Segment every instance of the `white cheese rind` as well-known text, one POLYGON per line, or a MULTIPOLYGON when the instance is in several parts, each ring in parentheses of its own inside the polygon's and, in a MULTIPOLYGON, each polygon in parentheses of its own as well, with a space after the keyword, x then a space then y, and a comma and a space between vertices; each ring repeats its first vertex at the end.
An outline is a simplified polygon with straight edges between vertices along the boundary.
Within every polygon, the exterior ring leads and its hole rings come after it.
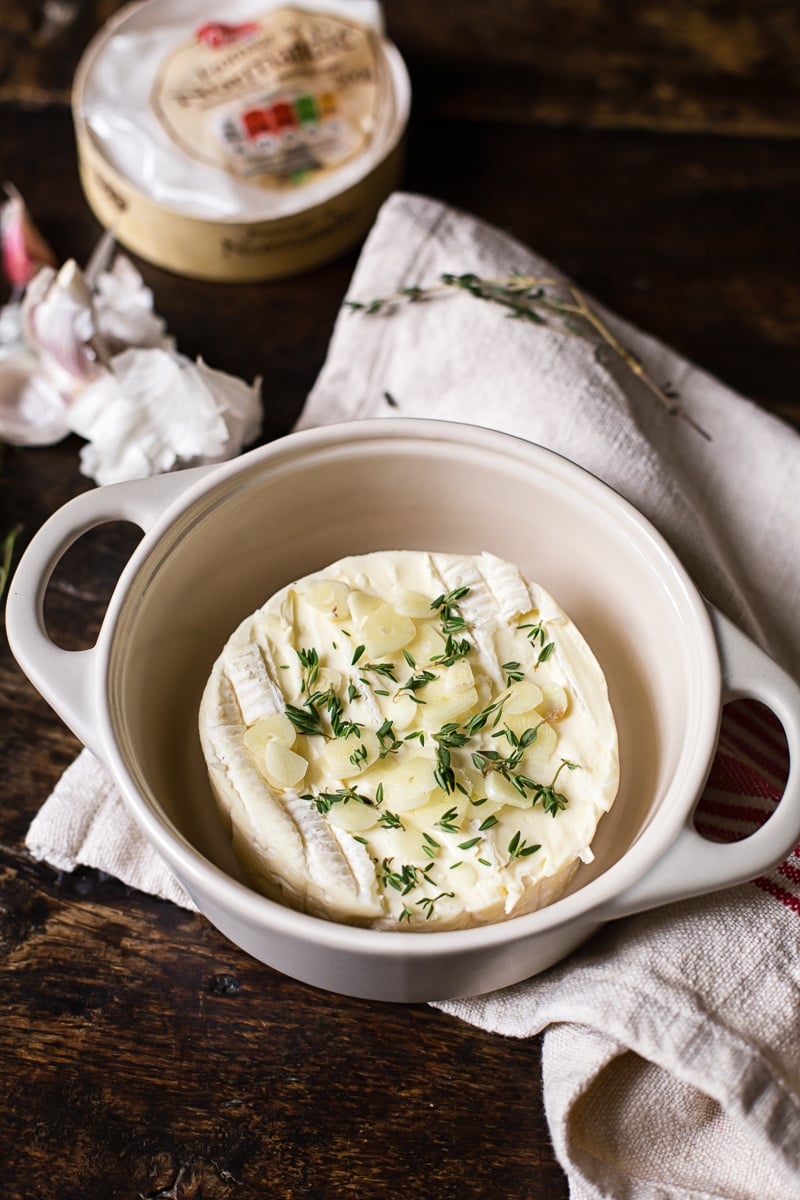
POLYGON ((236 629, 213 668, 200 708, 200 734, 213 792, 231 824, 234 848, 259 889, 282 902, 328 919, 386 929, 438 930, 498 921, 551 903, 565 888, 588 853, 599 819, 615 799, 619 776, 617 736, 603 672, 583 637, 550 594, 495 555, 460 556, 411 551, 388 551, 344 559, 283 589, 236 629), (287 708, 298 731, 292 749, 307 764, 302 782, 282 789, 269 777, 257 751, 259 721, 287 708), (511 697, 543 696, 529 712, 517 713, 511 697), (545 731, 526 747, 526 731, 539 726, 545 731), (371 656, 369 646, 393 646, 390 651, 371 656), (551 697, 567 697, 565 713, 551 697))

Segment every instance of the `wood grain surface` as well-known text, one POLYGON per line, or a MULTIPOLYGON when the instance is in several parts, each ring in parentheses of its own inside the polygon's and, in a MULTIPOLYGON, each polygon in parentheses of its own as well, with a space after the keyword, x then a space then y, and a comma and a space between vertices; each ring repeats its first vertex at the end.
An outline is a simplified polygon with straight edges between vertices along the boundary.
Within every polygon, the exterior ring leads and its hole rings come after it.
MULTIPOLYGON (((332 996, 280 976, 231 946, 206 921, 86 869, 69 876, 32 861, 23 846, 29 821, 80 747, 17 668, 3 640, 0 656, 0 735, 4 768, 0 799, 0 1190, 3 1200, 168 1200, 368 1200, 390 1194, 421 1200, 565 1200, 568 1188, 550 1143, 541 1095, 540 1041, 507 1041, 459 1023, 429 1007, 384 1005, 332 996)), ((792 3, 600 3, 596 0, 436 4, 388 0, 387 24, 410 66, 415 96, 403 188, 434 195, 498 224, 556 263, 607 306, 666 341, 761 406, 800 428, 800 282, 795 222, 800 203, 800 21, 792 3)), ((2 2, 0 6, 0 160, 3 175, 21 190, 58 257, 85 261, 100 233, 79 186, 67 94, 78 57, 93 31, 120 6, 112 2, 2 2)), ((182 350, 243 377, 264 376, 265 441, 288 432, 318 371, 357 257, 356 252, 296 279, 250 286, 193 283, 138 263, 182 350)), ((54 640, 71 648, 90 644, 137 534, 115 524, 80 542, 60 566, 47 595, 47 621, 54 640)), ((78 472, 79 438, 35 451, 4 446, 0 472, 0 532, 21 523, 20 549, 52 511, 92 484, 78 472)))

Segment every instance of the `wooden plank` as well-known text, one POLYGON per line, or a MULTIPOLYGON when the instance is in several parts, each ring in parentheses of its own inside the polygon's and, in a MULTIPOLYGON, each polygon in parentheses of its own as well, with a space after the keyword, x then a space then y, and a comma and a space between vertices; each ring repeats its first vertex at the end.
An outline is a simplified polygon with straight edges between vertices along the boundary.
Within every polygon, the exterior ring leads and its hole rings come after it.
MULTIPOLYGON (((746 0, 731 6, 712 0, 642 0, 638 3, 603 4, 595 0, 520 0, 490 6, 479 0, 433 6, 425 0, 384 0, 387 28, 408 62, 419 114, 450 117, 458 120, 567 125, 591 128, 705 132, 741 136, 798 137, 800 131, 800 8, 782 0, 746 0)), ((77 0, 21 6, 10 0, 0 0, 0 102, 67 103, 74 69, 92 33, 122 6, 114 0, 77 0)))

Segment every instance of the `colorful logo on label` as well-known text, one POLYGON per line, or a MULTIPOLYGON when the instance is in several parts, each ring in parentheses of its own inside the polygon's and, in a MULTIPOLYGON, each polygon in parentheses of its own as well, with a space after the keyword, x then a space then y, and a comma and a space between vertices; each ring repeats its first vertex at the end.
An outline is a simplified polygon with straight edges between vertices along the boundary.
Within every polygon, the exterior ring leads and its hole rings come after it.
POLYGON ((255 22, 247 22, 236 25, 219 22, 207 22, 196 31, 196 40, 212 48, 217 48, 226 46, 250 39, 258 33, 261 27, 255 22))
POLYGON ((293 96, 284 94, 259 104, 253 104, 239 113, 229 113, 222 122, 221 136, 245 173, 268 173, 278 177, 294 177, 297 183, 305 173, 336 164, 353 151, 358 140, 357 136, 338 115, 337 97, 330 91, 318 93, 304 92, 293 96))

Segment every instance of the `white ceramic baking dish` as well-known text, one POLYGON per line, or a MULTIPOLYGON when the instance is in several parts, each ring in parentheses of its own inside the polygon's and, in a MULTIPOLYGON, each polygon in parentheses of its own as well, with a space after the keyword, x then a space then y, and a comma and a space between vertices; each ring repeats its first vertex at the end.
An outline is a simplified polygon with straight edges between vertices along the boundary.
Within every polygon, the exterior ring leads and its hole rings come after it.
POLYGON ((738 695, 760 698, 775 711, 784 725, 793 762, 800 750, 800 688, 700 595, 665 541, 635 509, 591 475, 550 451, 506 435, 452 423, 386 419, 296 433, 225 464, 89 491, 64 506, 38 531, 15 573, 7 603, 8 638, 21 667, 65 722, 110 770, 135 820, 211 922, 248 953, 288 975, 332 991, 387 1001, 424 1001, 482 992, 527 978, 566 956, 602 924, 614 918, 753 879, 780 861, 800 839, 800 788, 794 766, 775 815, 746 841, 722 845, 706 841, 694 830, 692 815, 714 756, 722 704, 738 695), (599 826, 593 864, 581 866, 567 895, 543 910, 492 926, 456 931, 401 933, 347 927, 290 910, 253 891, 243 879, 210 793, 197 732, 197 706, 212 663, 238 622, 286 583, 345 555, 397 547, 471 553, 486 549, 515 563, 552 593, 582 629, 605 671, 619 730, 622 781, 617 802, 599 826), (146 532, 114 590, 96 645, 90 650, 65 652, 47 638, 42 602, 51 572, 69 545, 94 526, 119 519, 135 522, 146 532))

